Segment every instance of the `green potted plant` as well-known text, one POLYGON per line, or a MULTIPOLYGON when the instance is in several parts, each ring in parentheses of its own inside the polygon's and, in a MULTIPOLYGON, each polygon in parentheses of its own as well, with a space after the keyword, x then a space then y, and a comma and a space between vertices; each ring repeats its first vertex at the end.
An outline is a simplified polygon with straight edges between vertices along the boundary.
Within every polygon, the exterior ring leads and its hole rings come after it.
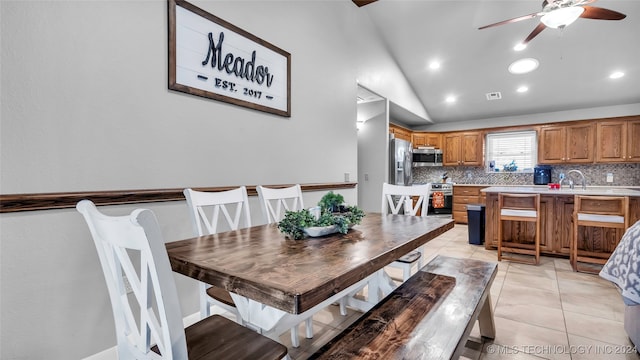
POLYGON ((332 190, 322 197, 320 201, 319 200, 318 205, 322 209, 326 210, 333 213, 340 212, 345 212, 341 210, 341 205, 344 210, 344 197, 339 194, 334 194, 332 190))
POLYGON ((278 227, 281 232, 295 240, 303 239, 307 236, 321 236, 336 232, 347 233, 350 227, 359 223, 364 216, 364 212, 356 206, 348 206, 344 205, 344 199, 342 195, 329 192, 318 203, 320 214, 313 213, 307 209, 296 211, 287 211, 283 219, 278 223, 278 227))

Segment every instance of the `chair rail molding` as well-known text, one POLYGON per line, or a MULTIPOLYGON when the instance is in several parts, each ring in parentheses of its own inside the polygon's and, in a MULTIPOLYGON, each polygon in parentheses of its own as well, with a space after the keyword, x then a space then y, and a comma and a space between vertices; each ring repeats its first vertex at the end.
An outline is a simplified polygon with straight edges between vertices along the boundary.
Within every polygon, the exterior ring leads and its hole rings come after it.
MULTIPOLYGON (((150 189, 95 191, 75 192, 41 193, 9 194, 0 194, 0 213, 20 212, 27 211, 73 208, 80 200, 89 199, 97 205, 115 205, 156 202, 179 201, 185 200, 183 192, 184 188, 172 188, 168 189, 150 189)), ((357 182, 341 182, 339 183, 317 183, 301 184, 303 192, 356 188, 357 182)), ((198 191, 216 192, 230 190, 238 187, 238 185, 209 187, 192 188, 198 191)), ((248 196, 257 196, 256 185, 247 186, 248 196)), ((290 187, 294 184, 274 184, 264 186, 276 188, 290 187)))

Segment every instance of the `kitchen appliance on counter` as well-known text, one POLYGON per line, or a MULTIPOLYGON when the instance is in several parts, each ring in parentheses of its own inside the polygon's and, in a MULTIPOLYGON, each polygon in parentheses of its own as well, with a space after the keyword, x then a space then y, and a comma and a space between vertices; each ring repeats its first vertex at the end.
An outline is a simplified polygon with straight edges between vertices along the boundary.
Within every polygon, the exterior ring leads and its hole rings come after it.
POLYGON ((452 214, 453 202, 453 184, 449 183, 431 183, 430 187, 431 187, 429 198, 427 214, 429 215, 436 214, 452 214), (435 192, 441 192, 444 196, 444 203, 442 207, 434 207, 433 194, 435 192))
POLYGON ((412 176, 412 144, 408 141, 400 139, 391 138, 389 146, 389 184, 411 186, 413 181, 412 176))
POLYGON ((441 149, 423 149, 419 148, 414 150, 413 151, 413 167, 438 166, 443 166, 443 153, 441 149))
POLYGON ((533 176, 534 185, 546 185, 550 183, 551 181, 551 167, 549 166, 540 165, 536 167, 534 167, 534 178, 533 176))

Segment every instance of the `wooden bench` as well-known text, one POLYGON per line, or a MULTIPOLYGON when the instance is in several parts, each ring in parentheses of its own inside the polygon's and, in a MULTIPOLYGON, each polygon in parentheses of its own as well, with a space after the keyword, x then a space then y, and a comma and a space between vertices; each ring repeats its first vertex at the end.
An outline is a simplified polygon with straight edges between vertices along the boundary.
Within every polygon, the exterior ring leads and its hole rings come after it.
POLYGON ((462 354, 466 341, 477 319, 482 337, 493 339, 496 335, 490 296, 490 288, 497 272, 497 264, 469 259, 460 259, 442 256, 437 256, 407 281, 309 358, 312 359, 456 359, 462 354))

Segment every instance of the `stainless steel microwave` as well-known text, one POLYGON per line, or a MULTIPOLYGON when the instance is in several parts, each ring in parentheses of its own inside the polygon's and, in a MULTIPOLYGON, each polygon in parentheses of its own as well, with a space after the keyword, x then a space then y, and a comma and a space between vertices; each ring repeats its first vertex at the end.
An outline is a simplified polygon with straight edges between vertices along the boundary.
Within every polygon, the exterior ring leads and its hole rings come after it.
POLYGON ((436 166, 443 166, 443 153, 441 149, 413 149, 413 167, 436 166))

